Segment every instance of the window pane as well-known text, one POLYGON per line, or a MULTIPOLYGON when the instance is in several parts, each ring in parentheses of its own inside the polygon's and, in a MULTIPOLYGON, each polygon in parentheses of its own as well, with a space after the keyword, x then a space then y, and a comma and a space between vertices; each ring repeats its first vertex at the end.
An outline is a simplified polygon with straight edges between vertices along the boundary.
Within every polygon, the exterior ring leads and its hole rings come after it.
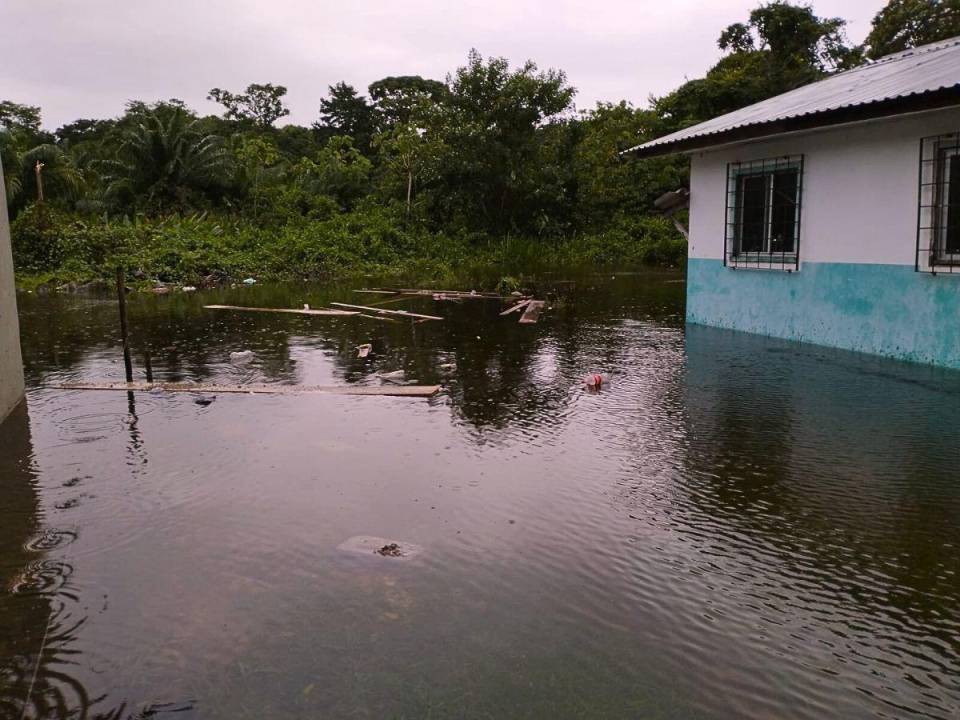
POLYGON ((944 252, 948 254, 960 253, 960 155, 952 154, 947 159, 949 167, 947 178, 947 187, 944 195, 946 204, 945 213, 944 252))
POLYGON ((796 168, 777 172, 773 175, 773 186, 771 216, 771 233, 770 252, 778 252, 791 253, 795 251, 799 171, 796 168))
POLYGON ((738 202, 739 228, 739 252, 762 252, 764 248, 764 242, 766 219, 766 189, 767 177, 762 175, 741 176, 738 202))

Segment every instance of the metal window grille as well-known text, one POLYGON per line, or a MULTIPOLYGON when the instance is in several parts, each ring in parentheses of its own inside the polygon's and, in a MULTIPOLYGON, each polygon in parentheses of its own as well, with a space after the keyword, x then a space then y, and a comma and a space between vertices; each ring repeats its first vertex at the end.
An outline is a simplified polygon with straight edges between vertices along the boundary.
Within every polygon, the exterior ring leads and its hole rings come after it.
POLYGON ((946 135, 922 138, 920 152, 918 229, 916 252, 915 269, 920 272, 960 274, 960 132, 946 135))
POLYGON ((727 164, 726 210, 724 252, 724 264, 735 269, 748 268, 779 270, 790 272, 799 270, 801 205, 803 172, 803 155, 796 155, 727 164))

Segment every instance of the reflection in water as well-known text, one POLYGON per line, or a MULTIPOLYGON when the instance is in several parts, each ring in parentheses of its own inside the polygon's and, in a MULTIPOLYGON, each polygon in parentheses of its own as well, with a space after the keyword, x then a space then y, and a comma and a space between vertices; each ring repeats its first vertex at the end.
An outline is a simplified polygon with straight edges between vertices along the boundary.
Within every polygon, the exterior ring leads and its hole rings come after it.
POLYGON ((444 315, 445 321, 421 324, 203 311, 202 303, 289 307, 357 300, 348 287, 284 285, 130 301, 134 358, 150 352, 156 379, 325 384, 399 382, 441 383, 445 392, 428 402, 384 398, 224 396, 203 407, 186 395, 53 392, 42 384, 76 378, 122 378, 112 304, 81 298, 23 298, 23 329, 31 418, 22 413, 0 429, 0 577, 0 716, 59 718, 541 717, 764 718, 954 717, 960 712, 960 499, 955 432, 960 423, 960 375, 682 324, 683 285, 649 274, 544 282, 538 290, 562 300, 536 326, 522 327, 487 302, 437 303, 428 298, 397 306, 444 315), (371 534, 424 548, 416 558, 394 559, 339 550, 345 539, 371 534), (587 393, 579 379, 596 371, 611 378, 599 393, 587 393), (252 349, 252 364, 231 366, 229 353, 252 349), (374 352, 357 359, 355 346, 370 342, 374 352))

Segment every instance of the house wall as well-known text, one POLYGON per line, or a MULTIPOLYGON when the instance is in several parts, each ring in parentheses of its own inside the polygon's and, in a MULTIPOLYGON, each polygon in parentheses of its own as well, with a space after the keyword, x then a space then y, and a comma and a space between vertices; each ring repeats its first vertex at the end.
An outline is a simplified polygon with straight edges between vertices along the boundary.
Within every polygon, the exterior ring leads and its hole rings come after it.
POLYGON ((687 321, 922 362, 960 368, 960 275, 914 272, 917 234, 920 138, 960 130, 960 108, 941 111, 749 143, 695 154, 692 159, 689 261, 687 287, 687 321), (798 272, 723 267, 727 163, 803 153, 804 157, 803 195, 801 200, 800 267, 798 272))
POLYGON ((18 320, 16 302, 11 243, 2 170, 0 167, 0 423, 23 397, 24 387, 18 320))

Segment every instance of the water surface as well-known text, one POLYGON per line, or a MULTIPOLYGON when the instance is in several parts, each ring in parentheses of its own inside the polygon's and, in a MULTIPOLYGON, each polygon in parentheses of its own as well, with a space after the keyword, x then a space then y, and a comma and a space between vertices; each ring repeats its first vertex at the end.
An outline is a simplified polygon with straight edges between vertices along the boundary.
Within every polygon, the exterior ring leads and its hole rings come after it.
POLYGON ((0 718, 791 718, 956 717, 960 711, 960 445, 960 374, 682 324, 683 284, 669 274, 544 279, 556 303, 536 326, 520 326, 495 303, 414 301, 385 305, 442 314, 444 322, 418 323, 204 311, 202 303, 321 307, 328 301, 373 302, 344 288, 292 284, 130 300, 137 374, 148 349, 157 380, 379 385, 381 372, 445 388, 431 400, 371 397, 223 395, 204 408, 189 395, 54 391, 49 384, 74 379, 122 379, 114 303, 84 297, 20 297, 29 401, 0 430, 0 718), (344 541, 365 534, 422 547, 417 557, 390 558, 338 549, 344 541), (600 393, 587 392, 579 379, 596 371, 610 376, 600 393), (249 366, 230 365, 230 351, 253 350, 249 366), (360 360, 354 347, 369 341, 375 352, 360 360))

